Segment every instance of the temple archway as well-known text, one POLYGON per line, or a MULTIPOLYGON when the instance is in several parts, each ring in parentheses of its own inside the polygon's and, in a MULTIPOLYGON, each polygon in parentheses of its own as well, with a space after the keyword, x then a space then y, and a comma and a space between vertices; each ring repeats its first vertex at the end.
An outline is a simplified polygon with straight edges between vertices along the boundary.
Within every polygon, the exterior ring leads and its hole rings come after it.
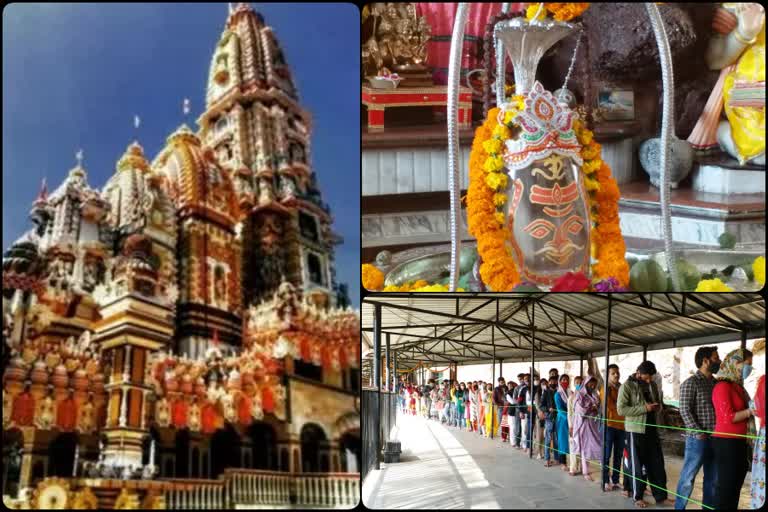
POLYGON ((190 434, 188 428, 177 432, 175 440, 175 478, 186 478, 190 477, 190 434))
POLYGON ((241 459, 241 442, 240 437, 233 427, 228 424, 224 428, 219 430, 212 436, 210 445, 211 467, 210 479, 216 479, 228 468, 238 468, 242 466, 241 459))
POLYGON ((78 441, 78 436, 73 433, 61 433, 51 442, 48 448, 48 457, 49 463, 48 476, 63 477, 71 477, 73 473, 75 454, 78 441))
POLYGON ((359 431, 350 431, 341 436, 338 443, 340 453, 341 471, 346 472, 355 473, 360 472, 361 464, 361 443, 359 431))
POLYGON ((248 434, 252 441, 253 447, 252 468, 254 469, 278 471, 278 459, 276 447, 276 436, 274 428, 269 423, 260 422, 256 422, 249 427, 248 434))
POLYGON ((3 455, 2 482, 2 495, 9 495, 14 497, 18 495, 21 470, 21 457, 23 445, 23 437, 20 429, 13 429, 3 433, 3 440, 2 451, 3 455))
POLYGON ((302 428, 300 436, 301 444, 301 450, 302 472, 307 473, 324 471, 322 468, 328 466, 327 453, 329 443, 324 431, 320 426, 312 423, 308 423, 302 428), (325 454, 325 461, 320 457, 325 454))

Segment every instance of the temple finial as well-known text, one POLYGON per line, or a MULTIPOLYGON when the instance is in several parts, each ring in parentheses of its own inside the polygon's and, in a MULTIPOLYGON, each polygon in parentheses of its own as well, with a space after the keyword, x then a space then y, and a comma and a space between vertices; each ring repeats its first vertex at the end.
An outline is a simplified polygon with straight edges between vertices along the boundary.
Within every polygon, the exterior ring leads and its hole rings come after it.
POLYGON ((84 153, 82 149, 80 149, 76 152, 75 157, 76 155, 77 165, 78 167, 82 167, 82 163, 84 158, 84 153))
POLYGON ((36 201, 45 202, 47 199, 48 194, 47 185, 47 181, 46 177, 43 177, 41 184, 40 190, 37 198, 36 201))
POLYGON ((189 115, 190 111, 190 101, 188 98, 184 98, 183 103, 183 112, 184 116, 185 116, 189 115))

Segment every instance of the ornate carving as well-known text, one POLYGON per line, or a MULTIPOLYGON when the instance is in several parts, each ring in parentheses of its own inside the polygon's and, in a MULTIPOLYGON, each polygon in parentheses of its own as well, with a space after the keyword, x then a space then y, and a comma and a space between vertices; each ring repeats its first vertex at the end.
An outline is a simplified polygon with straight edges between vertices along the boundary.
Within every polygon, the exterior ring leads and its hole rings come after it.
POLYGON ((46 478, 37 485, 32 502, 34 509, 51 510, 62 510, 68 508, 71 501, 70 494, 70 485, 67 480, 60 478, 46 478))

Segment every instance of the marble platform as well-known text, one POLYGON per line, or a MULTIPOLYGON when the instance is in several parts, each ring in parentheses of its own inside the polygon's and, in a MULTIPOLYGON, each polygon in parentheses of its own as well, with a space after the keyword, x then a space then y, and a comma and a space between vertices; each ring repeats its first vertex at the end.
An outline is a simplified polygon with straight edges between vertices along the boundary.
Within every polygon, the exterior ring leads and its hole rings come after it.
MULTIPOLYGON (((681 188, 671 192, 671 203, 673 239, 677 242, 717 247, 719 235, 726 231, 734 234, 738 242, 765 245, 765 193, 737 194, 718 194, 701 192, 694 190, 681 188)), ((645 182, 635 182, 621 186, 620 213, 620 226, 625 237, 655 240, 660 240, 662 236, 659 190, 645 182)))
POLYGON ((703 160, 696 164, 692 172, 692 189, 700 192, 724 194, 751 194, 760 193, 765 194, 765 168, 750 165, 740 166, 736 160, 720 157, 703 160))

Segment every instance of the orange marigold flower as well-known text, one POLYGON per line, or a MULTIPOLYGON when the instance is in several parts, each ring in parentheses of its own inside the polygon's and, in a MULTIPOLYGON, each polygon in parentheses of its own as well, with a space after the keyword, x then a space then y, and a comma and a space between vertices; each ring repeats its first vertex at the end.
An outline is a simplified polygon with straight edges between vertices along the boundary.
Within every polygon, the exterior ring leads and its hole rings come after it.
POLYGON ((384 284, 384 275, 378 268, 371 264, 363 264, 361 274, 363 287, 371 291, 377 291, 382 289, 384 284))

